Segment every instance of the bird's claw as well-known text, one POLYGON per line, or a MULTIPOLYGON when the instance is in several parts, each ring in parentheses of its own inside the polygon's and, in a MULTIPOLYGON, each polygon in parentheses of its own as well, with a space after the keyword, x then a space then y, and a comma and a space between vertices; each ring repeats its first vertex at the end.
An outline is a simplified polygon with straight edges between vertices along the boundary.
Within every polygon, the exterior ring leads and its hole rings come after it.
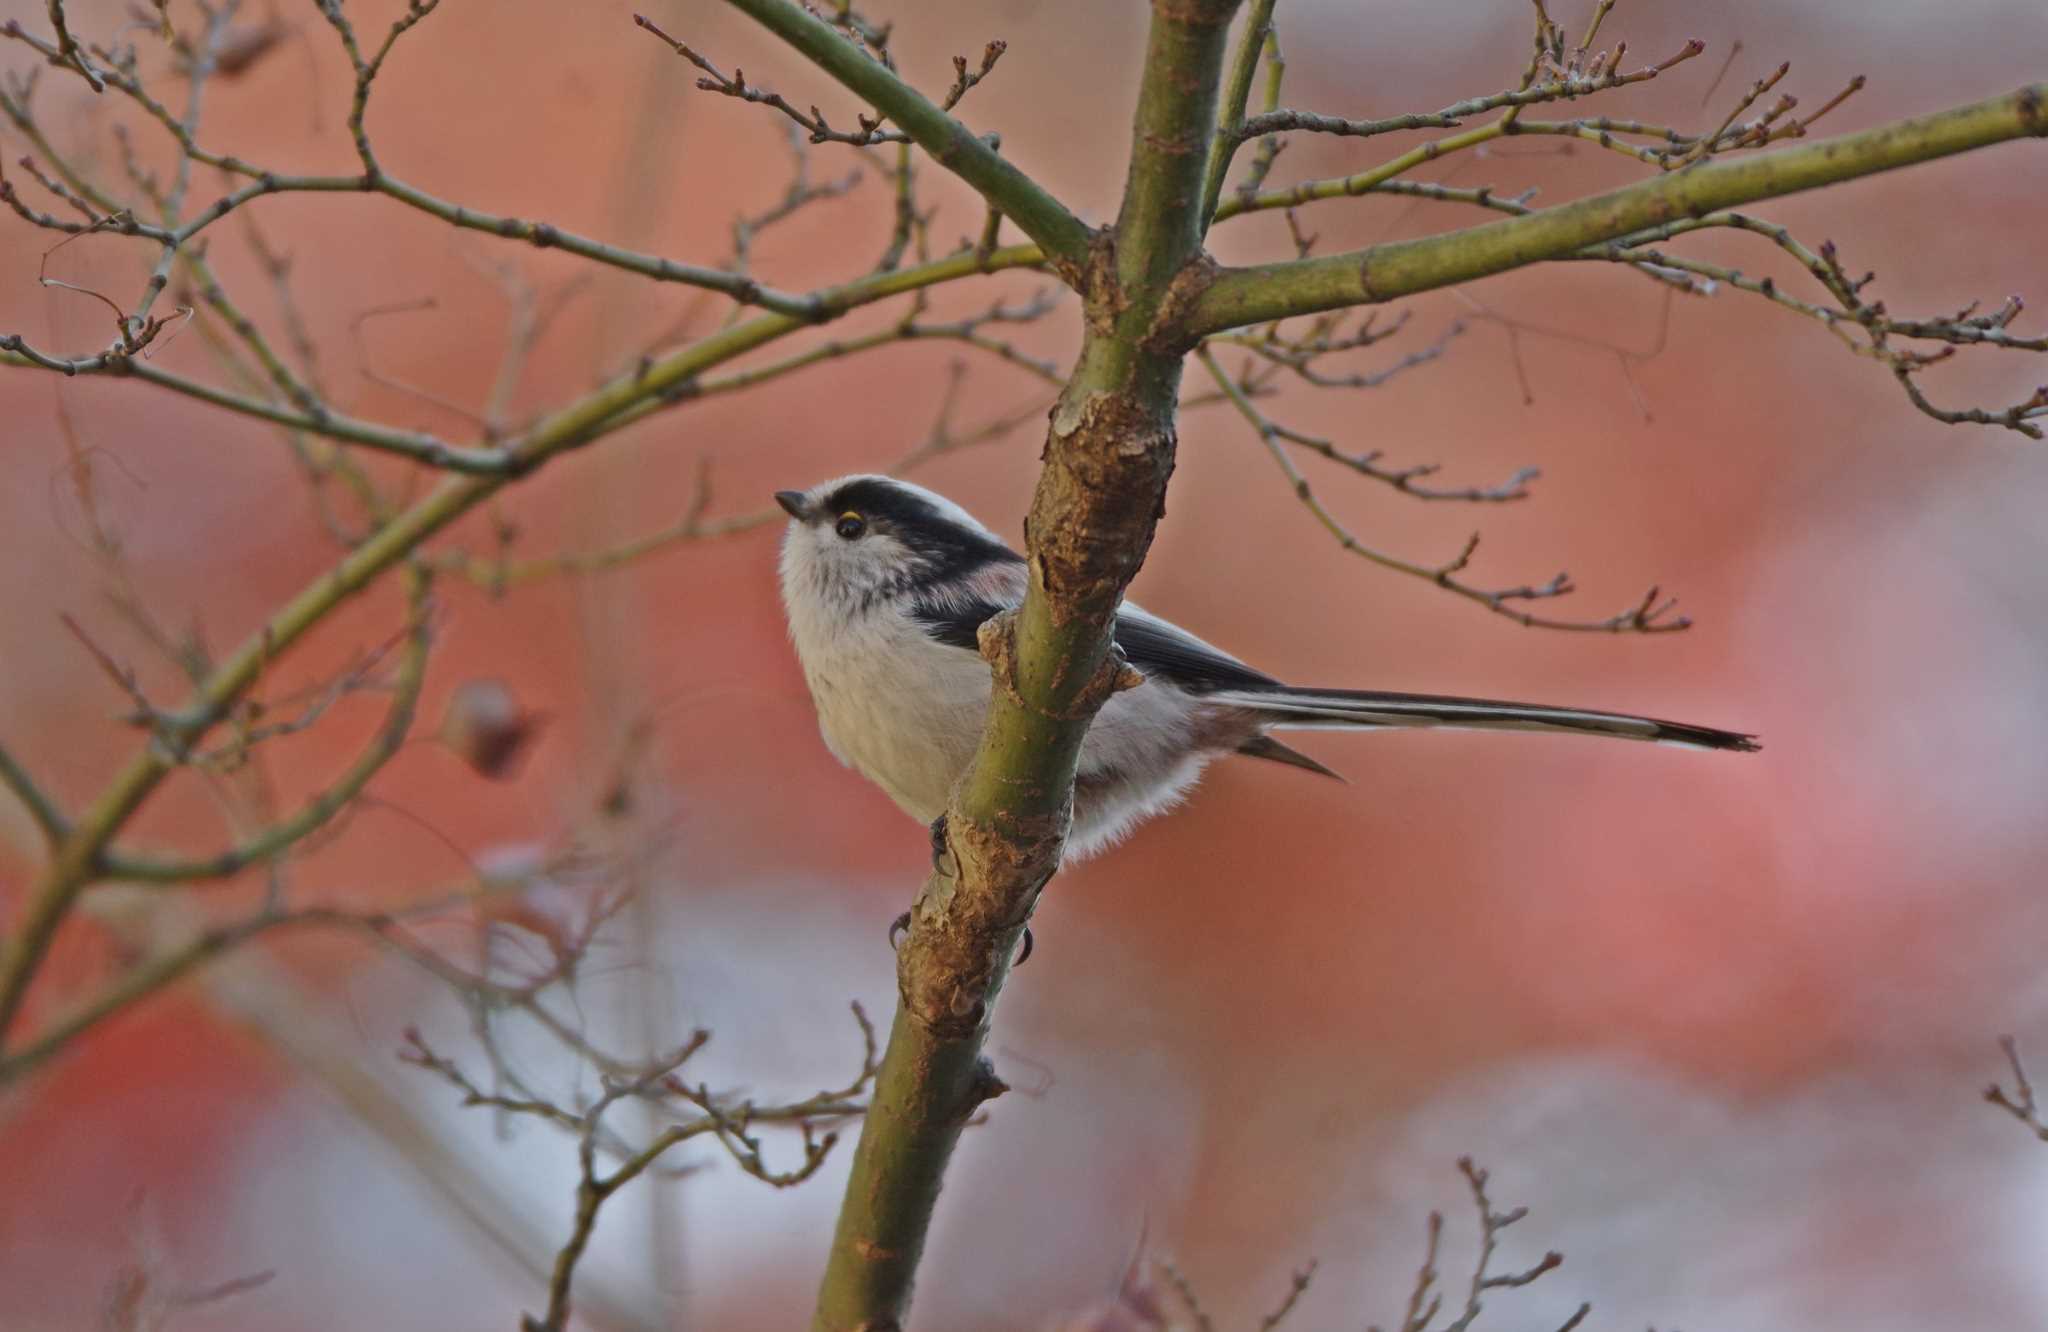
MULTIPOLYGON (((907 910, 898 915, 891 923, 887 938, 892 951, 899 948, 899 940, 909 929, 912 919, 912 912, 907 910)), ((1034 952, 1034 936, 1029 926, 1023 928, 1021 946, 1012 966, 1021 967, 1034 952)))

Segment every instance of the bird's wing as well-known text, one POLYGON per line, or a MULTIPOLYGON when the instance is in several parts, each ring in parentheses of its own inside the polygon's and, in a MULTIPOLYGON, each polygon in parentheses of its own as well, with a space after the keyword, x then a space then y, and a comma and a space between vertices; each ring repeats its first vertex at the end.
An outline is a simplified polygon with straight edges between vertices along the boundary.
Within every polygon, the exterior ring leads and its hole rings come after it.
MULTIPOLYGON (((1165 679, 1188 693, 1202 694, 1231 689, 1253 690, 1279 688, 1279 682, 1144 609, 1128 603, 1119 609, 1114 631, 1115 641, 1135 668, 1149 677, 1165 679)), ((978 650, 978 629, 984 621, 1017 602, 1008 583, 1001 587, 943 593, 920 598, 913 604, 912 615, 935 641, 972 651, 978 650)), ((1022 594, 1020 569, 1013 593, 1022 594)))
POLYGON ((1002 611, 1021 603, 1026 575, 1021 556, 1013 564, 1003 560, 982 567, 956 585, 919 594, 911 603, 909 614, 934 642, 978 653, 978 631, 981 624, 1002 611))
MULTIPOLYGON (((1127 602, 1118 613, 1114 638, 1133 667, 1220 706, 1246 709, 1267 726, 1292 729, 1331 729, 1425 727, 1566 732, 1643 740, 1700 748, 1747 751, 1758 748, 1753 735, 1629 714, 1501 701, 1381 691, 1306 689, 1285 685, 1142 608, 1127 602)), ((920 603, 914 613, 935 640, 972 651, 977 649, 979 624, 1014 602, 1022 590, 1022 568, 1002 597, 968 594, 920 603)), ((1245 752, 1302 766, 1321 766, 1266 749, 1245 752)))
POLYGON ((1205 694, 1220 690, 1276 688, 1279 682, 1175 625, 1128 602, 1119 610, 1114 633, 1116 642, 1132 665, 1145 675, 1162 677, 1190 693, 1205 694))

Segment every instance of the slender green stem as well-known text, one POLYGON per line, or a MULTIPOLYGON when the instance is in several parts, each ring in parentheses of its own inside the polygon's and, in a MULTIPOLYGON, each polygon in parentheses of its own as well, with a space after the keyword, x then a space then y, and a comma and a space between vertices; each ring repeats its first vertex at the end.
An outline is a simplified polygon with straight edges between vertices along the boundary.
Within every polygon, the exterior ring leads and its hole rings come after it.
POLYGON ((1368 170, 1344 177, 1313 181, 1284 189, 1233 198, 1220 204, 1213 218, 1219 223, 1248 212, 1300 206, 1321 199, 1363 195, 1427 162, 1486 143, 1507 133, 1505 121, 1494 122, 1426 143, 1368 170))
MULTIPOLYGON (((246 400, 262 411, 269 396, 289 394, 311 418, 333 416, 317 383, 300 379, 283 361, 257 326, 228 301, 200 247, 187 247, 178 257, 202 292, 202 298, 218 312, 236 338, 232 343, 212 321, 198 320, 196 330, 233 382, 246 392, 266 395, 246 400), (244 354, 254 356, 261 369, 248 365, 244 354)), ((324 527, 345 547, 356 539, 333 506, 325 487, 329 477, 340 480, 373 525, 388 517, 392 508, 353 453, 331 442, 317 449, 308 431, 292 423, 279 422, 285 442, 311 482, 312 499, 324 527)), ((286 291, 283 303, 287 319, 296 324, 297 314, 286 291)), ((302 352, 312 350, 302 328, 293 329, 302 352)), ((218 390, 199 386, 203 398, 218 390)), ((374 431, 383 429, 365 424, 363 428, 374 431)))
POLYGON ((40 157, 66 186, 102 215, 111 215, 122 211, 122 205, 100 190, 90 181, 78 173, 65 156, 54 147, 30 115, 27 105, 0 90, 0 110, 25 138, 40 157))
POLYGON ((445 471, 475 475, 500 475, 513 470, 513 461, 504 450, 490 447, 470 448, 454 445, 422 432, 403 431, 354 419, 330 410, 297 410, 174 374, 140 358, 113 352, 73 359, 49 356, 14 335, 0 335, 0 365, 54 370, 65 375, 95 374, 113 378, 132 378, 232 411, 305 432, 357 444, 445 471))
POLYGON ((204 932, 184 944, 134 964, 90 998, 45 1024, 33 1037, 0 1057, 0 1088, 22 1077, 86 1032, 186 976, 204 964, 258 936, 279 928, 330 923, 322 913, 264 913, 245 921, 204 932))
POLYGON ((1223 94, 1218 126, 1209 148, 1201 217, 1204 232, 1216 214, 1220 197, 1236 148, 1244 141, 1242 133, 1250 92, 1272 23, 1272 16, 1277 0, 1252 0, 1230 67, 1223 94))
POLYGON ((177 142, 181 161, 200 162, 249 181, 222 196, 174 232, 128 218, 116 202, 77 176, 11 97, 0 106, 42 151, 69 186, 110 218, 102 229, 118 234, 144 236, 170 244, 182 244, 237 208, 265 195, 289 193, 369 193, 382 195, 458 227, 556 249, 646 277, 720 292, 742 303, 787 314, 803 315, 815 312, 806 297, 767 288, 742 273, 684 263, 615 246, 538 221, 487 212, 447 201, 379 170, 350 176, 287 175, 274 172, 237 157, 210 151, 199 144, 187 124, 133 80, 115 70, 112 83, 153 117, 177 142))
POLYGON ((791 0, 726 0, 779 37, 895 123, 938 162, 989 201, 1043 249, 1057 265, 1076 265, 1084 259, 1091 245, 1092 230, 1058 200, 979 137, 845 37, 839 30, 791 0))
POLYGON ((53 63, 73 69, 83 77, 96 94, 104 91, 104 79, 102 74, 87 57, 86 52, 69 31, 62 0, 47 0, 48 15, 57 37, 56 52, 53 63))
POLYGON ((543 222, 489 214, 443 200, 404 182, 382 175, 373 178, 375 191, 460 228, 528 242, 538 248, 552 248, 645 277, 717 291, 745 304, 787 315, 816 318, 821 312, 811 298, 765 287, 751 277, 718 269, 680 263, 662 256, 639 253, 573 233, 543 222))
POLYGON ((58 807, 38 786, 28 772, 9 752, 4 745, 0 745, 0 783, 13 792, 27 810, 51 847, 60 844, 69 831, 67 823, 58 807))
POLYGON ((1194 303, 1182 328, 1189 339, 1232 327, 1390 299, 1461 283, 1537 262, 1565 258, 1590 246, 1690 216, 1803 191, 2024 137, 2048 135, 2048 82, 1993 99, 1853 134, 1734 160, 1711 160, 1593 197, 1515 218, 1421 239, 1394 242, 1342 254, 1223 271, 1194 303))
POLYGON ((1215 220, 1221 221, 1255 212, 1298 207, 1317 201, 1418 188, 1395 178, 1420 165, 1507 135, 1525 137, 1535 135, 1581 139, 1637 162, 1663 168, 1669 160, 1655 150, 1615 138, 1615 131, 1598 121, 1535 121, 1523 119, 1510 123, 1503 119, 1464 133, 1435 140, 1370 169, 1347 176, 1303 181, 1287 188, 1242 194, 1220 205, 1215 220))
MULTIPOLYGON (((88 374, 134 378, 225 409, 305 432, 356 444, 442 470, 474 476, 507 476, 531 465, 502 447, 462 447, 421 432, 404 431, 355 419, 323 407, 319 411, 296 410, 171 373, 148 361, 111 352, 73 360, 45 354, 13 335, 0 335, 0 366, 49 369, 69 375, 88 374)), ((766 330, 763 342, 840 317, 849 311, 897 295, 983 274, 1045 264, 1044 253, 1034 244, 1005 247, 981 258, 968 251, 923 265, 878 274, 804 297, 797 316, 772 315, 773 323, 734 326, 766 330)), ((743 385, 751 379, 728 384, 721 381, 677 394, 647 395, 606 422, 606 434, 667 406, 675 399, 743 385)), ((800 364, 823 357, 821 353, 804 353, 793 359, 800 364)), ((766 370, 741 373, 766 378, 766 370)))
POLYGON ((472 475, 500 474, 510 470, 511 462, 504 450, 490 447, 467 447, 451 444, 425 432, 404 431, 356 419, 324 407, 312 411, 292 409, 179 376, 138 358, 114 356, 103 369, 111 377, 136 379, 215 406, 297 430, 363 446, 441 470, 472 475))
POLYGON ((581 576, 607 572, 683 542, 712 540, 765 527, 786 520, 783 510, 773 507, 708 521, 695 511, 666 528, 601 549, 520 560, 494 559, 462 552, 450 552, 435 559, 437 566, 455 571, 494 593, 543 578, 567 575, 581 576))
POLYGON ((431 578, 417 562, 410 569, 412 609, 401 660, 385 722, 343 774, 294 813, 214 856, 194 859, 170 859, 107 851, 101 857, 100 874, 112 879, 159 884, 174 884, 224 878, 281 854, 340 814, 402 748, 410 730, 424 682, 430 635, 428 590, 431 578))
POLYGON ((77 820, 30 893, 27 910, 0 955, 0 1038, 10 1029, 55 932, 86 885, 102 874, 102 856, 109 841, 176 765, 175 754, 190 747, 251 686, 270 662, 327 614, 426 539, 501 485, 500 479, 449 479, 346 556, 334 569, 295 596, 207 678, 183 712, 165 718, 157 734, 77 820))

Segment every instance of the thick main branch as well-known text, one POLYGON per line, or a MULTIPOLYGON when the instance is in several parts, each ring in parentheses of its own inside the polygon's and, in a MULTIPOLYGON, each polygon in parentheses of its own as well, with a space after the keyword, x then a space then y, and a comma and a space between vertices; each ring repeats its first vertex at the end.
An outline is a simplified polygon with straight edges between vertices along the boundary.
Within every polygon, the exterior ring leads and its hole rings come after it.
POLYGON ((899 1009, 853 1167, 813 1326, 830 1332, 901 1327, 947 1161, 966 1122, 1002 1086, 980 1054, 1012 951, 1063 846, 1081 743, 1096 712, 1114 690, 1134 681, 1111 653, 1111 626, 1124 591, 1148 550, 1174 460, 1181 355, 1152 336, 1191 275, 1201 273, 1201 206, 1233 0, 1155 0, 1135 121, 1129 174, 1115 231, 1091 249, 1081 283, 1088 325, 1077 367, 1054 411, 1026 536, 1030 578, 1023 607, 982 626, 981 645, 995 684, 980 746, 948 809, 945 850, 917 902, 899 960, 899 1009))

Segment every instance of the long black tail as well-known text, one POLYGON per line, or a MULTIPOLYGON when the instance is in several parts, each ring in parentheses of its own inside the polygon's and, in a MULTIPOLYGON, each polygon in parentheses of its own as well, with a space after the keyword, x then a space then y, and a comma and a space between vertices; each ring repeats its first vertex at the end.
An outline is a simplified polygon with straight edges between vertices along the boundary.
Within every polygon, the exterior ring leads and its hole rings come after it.
POLYGON ((1542 731, 1615 737, 1703 749, 1752 752, 1760 748, 1754 736, 1702 726, 1611 712, 1442 696, 1370 691, 1328 690, 1279 686, 1218 691, 1207 695, 1204 701, 1242 707, 1258 713, 1267 724, 1279 729, 1338 729, 1395 727, 1440 727, 1464 729, 1542 731))

